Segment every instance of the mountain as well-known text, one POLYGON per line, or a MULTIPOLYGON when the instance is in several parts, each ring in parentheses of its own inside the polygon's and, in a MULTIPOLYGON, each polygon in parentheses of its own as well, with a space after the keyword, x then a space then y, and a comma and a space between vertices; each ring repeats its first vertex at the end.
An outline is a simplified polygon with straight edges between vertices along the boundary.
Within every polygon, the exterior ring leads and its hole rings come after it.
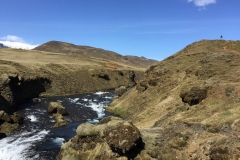
POLYGON ((55 41, 52 41, 48 42, 33 49, 35 50, 51 52, 58 53, 71 54, 75 54, 80 55, 91 58, 91 57, 96 58, 104 59, 122 63, 125 64, 139 67, 143 68, 147 68, 151 65, 158 62, 158 61, 150 59, 147 59, 143 57, 131 56, 123 56, 117 53, 110 51, 105 50, 98 48, 91 47, 87 46, 80 46, 64 42, 55 41))
POLYGON ((24 49, 29 50, 34 48, 38 45, 32 45, 25 42, 21 42, 7 41, 0 41, 0 45, 1 44, 8 47, 9 48, 24 49))
POLYGON ((239 147, 240 141, 239 137, 240 131, 240 47, 240 41, 210 40, 202 40, 191 44, 175 54, 152 66, 145 72, 145 78, 132 89, 121 97, 113 101, 107 110, 123 117, 127 120, 129 120, 139 128, 145 145, 145 148, 138 157, 138 159, 212 159, 216 160, 221 159, 240 159, 240 153, 239 147))
POLYGON ((0 44, 0 48, 8 48, 8 47, 1 43, 0 44))

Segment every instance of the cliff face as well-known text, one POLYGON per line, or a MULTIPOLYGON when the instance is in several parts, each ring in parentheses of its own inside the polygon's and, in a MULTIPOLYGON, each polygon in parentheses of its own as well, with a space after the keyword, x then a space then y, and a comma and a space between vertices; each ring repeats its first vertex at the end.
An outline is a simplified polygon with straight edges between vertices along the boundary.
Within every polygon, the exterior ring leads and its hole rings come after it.
POLYGON ((192 44, 175 54, 167 58, 156 65, 151 66, 145 73, 145 79, 137 84, 135 87, 118 99, 112 102, 108 110, 120 115, 127 120, 131 120, 140 130, 145 144, 145 151, 141 152, 141 156, 156 159, 232 159, 238 159, 240 155, 238 148, 240 142, 237 135, 240 133, 239 123, 240 119, 240 98, 239 100, 240 92, 240 41, 227 41, 219 40, 211 41, 203 40, 192 44))
POLYGON ((0 94, 0 110, 10 113, 16 110, 15 104, 21 103, 34 97, 38 97, 41 93, 46 92, 46 89, 50 88, 51 83, 49 79, 45 78, 41 78, 39 77, 31 79, 25 79, 16 75, 12 74, 7 75, 6 73, 1 75, 0 80, 0 89, 1 87, 0 94))

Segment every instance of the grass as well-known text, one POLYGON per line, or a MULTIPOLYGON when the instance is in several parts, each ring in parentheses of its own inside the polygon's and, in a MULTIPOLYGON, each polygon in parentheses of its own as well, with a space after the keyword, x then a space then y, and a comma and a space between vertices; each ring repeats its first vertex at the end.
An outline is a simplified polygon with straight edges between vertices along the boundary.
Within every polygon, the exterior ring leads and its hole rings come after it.
POLYGON ((126 110, 122 108, 119 108, 114 111, 112 112, 115 114, 121 117, 121 118, 125 118, 127 113, 127 111, 126 110))

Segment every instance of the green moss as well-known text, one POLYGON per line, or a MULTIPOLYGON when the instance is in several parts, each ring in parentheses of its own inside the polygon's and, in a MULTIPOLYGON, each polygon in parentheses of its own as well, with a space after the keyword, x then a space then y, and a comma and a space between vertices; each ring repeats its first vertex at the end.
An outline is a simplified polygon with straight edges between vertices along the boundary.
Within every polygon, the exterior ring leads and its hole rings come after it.
POLYGON ((116 109, 113 113, 121 117, 121 118, 125 118, 126 116, 127 111, 125 109, 119 108, 120 109, 116 109))
POLYGON ((20 125, 16 123, 14 124, 9 123, 5 122, 1 125, 1 128, 0 132, 5 133, 7 134, 12 132, 18 128, 19 126, 20 125))

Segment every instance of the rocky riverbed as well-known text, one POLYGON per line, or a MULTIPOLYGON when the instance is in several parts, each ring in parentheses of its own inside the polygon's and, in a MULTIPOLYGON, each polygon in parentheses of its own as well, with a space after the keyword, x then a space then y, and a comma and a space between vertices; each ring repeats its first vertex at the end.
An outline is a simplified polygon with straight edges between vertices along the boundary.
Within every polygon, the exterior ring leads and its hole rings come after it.
POLYGON ((38 159, 47 160, 45 159, 51 160, 55 159, 60 150, 61 145, 68 140, 76 135, 76 130, 79 125, 86 122, 95 123, 104 117, 110 115, 105 112, 105 107, 111 102, 114 95, 114 91, 110 91, 108 92, 97 92, 93 94, 88 94, 68 96, 63 96, 48 98, 40 98, 38 103, 31 102, 25 103, 18 106, 19 110, 18 113, 26 117, 23 123, 20 128, 13 133, 4 138, 0 140, 0 159, 3 160, 15 159, 22 160, 29 160, 27 159, 36 160, 40 160, 38 159), (53 126, 56 122, 52 115, 53 114, 48 113, 48 106, 50 102, 59 102, 67 109, 68 115, 63 117, 67 121, 67 125, 61 127, 53 128, 53 126))

